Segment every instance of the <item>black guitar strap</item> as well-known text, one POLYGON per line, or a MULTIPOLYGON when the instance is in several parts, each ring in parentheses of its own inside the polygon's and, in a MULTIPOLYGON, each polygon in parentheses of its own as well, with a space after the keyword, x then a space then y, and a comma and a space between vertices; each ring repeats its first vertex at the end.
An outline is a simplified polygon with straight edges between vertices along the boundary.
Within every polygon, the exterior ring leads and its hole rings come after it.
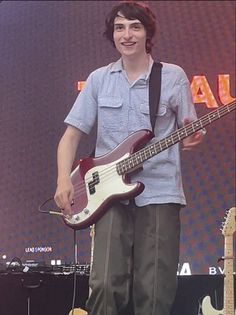
MULTIPOLYGON (((151 71, 150 75, 149 88, 149 105, 150 117, 153 133, 154 131, 155 124, 156 120, 156 113, 157 115, 159 105, 161 88, 161 76, 162 64, 159 62, 154 62, 151 71)), ((91 152, 90 157, 94 157, 95 155, 95 148, 92 153, 91 152)))
POLYGON ((159 62, 154 62, 152 68, 150 75, 149 88, 149 103, 150 117, 152 128, 153 133, 154 131, 156 119, 156 113, 157 115, 159 105, 161 88, 161 76, 162 64, 159 62))

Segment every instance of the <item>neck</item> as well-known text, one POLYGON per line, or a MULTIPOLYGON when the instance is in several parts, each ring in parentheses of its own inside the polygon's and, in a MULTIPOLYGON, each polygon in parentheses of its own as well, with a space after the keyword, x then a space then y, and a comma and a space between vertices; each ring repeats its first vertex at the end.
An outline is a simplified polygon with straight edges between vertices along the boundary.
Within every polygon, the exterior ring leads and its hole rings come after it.
POLYGON ((142 74, 146 72, 149 66, 149 60, 150 56, 149 54, 145 54, 135 58, 132 56, 128 57, 124 56, 122 58, 123 67, 129 79, 133 80, 135 79, 142 74))

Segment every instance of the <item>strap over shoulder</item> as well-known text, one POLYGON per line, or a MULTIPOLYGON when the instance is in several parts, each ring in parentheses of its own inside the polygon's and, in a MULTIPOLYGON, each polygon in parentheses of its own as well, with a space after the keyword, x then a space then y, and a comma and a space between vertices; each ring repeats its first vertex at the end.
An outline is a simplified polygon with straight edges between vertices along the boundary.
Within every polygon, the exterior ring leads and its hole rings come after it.
POLYGON ((150 117, 152 128, 153 133, 154 131, 156 119, 156 115, 158 111, 161 89, 161 77, 162 67, 163 65, 159 62, 154 62, 152 68, 150 75, 149 88, 149 101, 150 117))

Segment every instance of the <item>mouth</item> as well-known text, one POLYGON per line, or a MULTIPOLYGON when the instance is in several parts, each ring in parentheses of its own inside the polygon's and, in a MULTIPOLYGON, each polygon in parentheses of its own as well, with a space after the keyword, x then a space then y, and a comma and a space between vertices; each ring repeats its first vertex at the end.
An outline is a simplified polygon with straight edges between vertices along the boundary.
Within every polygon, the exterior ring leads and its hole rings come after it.
POLYGON ((127 47, 131 47, 135 45, 137 43, 135 42, 122 42, 121 45, 127 47))

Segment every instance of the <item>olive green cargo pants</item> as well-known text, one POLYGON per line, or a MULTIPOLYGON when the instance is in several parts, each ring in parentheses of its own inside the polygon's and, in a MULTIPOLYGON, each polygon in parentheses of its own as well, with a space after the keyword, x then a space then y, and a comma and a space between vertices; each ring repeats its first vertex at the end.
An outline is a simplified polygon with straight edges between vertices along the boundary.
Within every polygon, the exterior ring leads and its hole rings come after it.
POLYGON ((118 203, 112 206, 102 217, 96 224, 94 240, 93 263, 90 278, 90 296, 87 302, 87 310, 89 315, 169 315, 172 304, 174 300, 177 286, 177 271, 179 256, 180 222, 179 210, 181 206, 178 204, 172 204, 150 205, 142 207, 136 207, 133 201, 129 206, 118 203), (133 311, 129 308, 132 303, 133 311))

